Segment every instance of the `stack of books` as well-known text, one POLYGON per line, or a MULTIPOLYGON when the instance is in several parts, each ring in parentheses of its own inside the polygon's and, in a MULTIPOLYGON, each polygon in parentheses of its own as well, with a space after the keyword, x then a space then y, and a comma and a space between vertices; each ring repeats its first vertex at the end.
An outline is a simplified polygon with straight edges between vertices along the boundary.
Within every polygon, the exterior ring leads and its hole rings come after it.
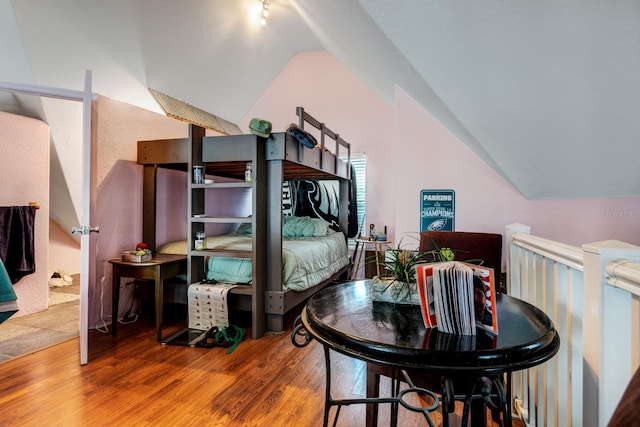
POLYGON ((492 334, 498 335, 498 326, 496 308, 496 288, 494 271, 490 268, 457 261, 422 264, 416 266, 416 277, 423 320, 427 328, 437 327, 439 331, 452 334, 465 335, 476 335, 478 328, 485 330, 492 334))

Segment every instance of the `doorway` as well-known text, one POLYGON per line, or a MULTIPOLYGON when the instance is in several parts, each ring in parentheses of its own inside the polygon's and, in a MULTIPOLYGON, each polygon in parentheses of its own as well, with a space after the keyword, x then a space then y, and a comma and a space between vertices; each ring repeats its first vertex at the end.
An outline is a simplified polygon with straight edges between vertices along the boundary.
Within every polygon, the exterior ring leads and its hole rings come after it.
POLYGON ((91 202, 95 196, 95 180, 91 173, 91 169, 95 158, 95 151, 91 141, 92 131, 91 127, 93 94, 91 90, 92 74, 88 69, 85 74, 84 91, 78 91, 47 87, 0 82, 0 91, 16 94, 34 95, 43 98, 52 98, 82 103, 81 149, 82 155, 80 165, 82 172, 80 200, 81 213, 80 218, 81 224, 71 232, 80 234, 80 259, 79 292, 80 296, 79 305, 78 326, 75 330, 80 336, 80 364, 86 364, 88 360, 88 287, 90 272, 91 256, 95 257, 95 239, 90 240, 89 236, 92 231, 98 231, 97 227, 90 227, 91 202))

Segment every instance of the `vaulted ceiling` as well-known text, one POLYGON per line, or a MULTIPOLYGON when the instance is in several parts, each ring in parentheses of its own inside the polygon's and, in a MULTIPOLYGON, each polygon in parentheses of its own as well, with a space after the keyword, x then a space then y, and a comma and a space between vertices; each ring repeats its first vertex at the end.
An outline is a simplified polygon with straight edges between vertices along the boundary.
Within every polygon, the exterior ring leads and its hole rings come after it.
MULTIPOLYGON (((258 0, 46 0, 0 0, 0 81, 81 89, 85 68, 94 70, 94 91, 130 103, 157 109, 145 88, 152 87, 237 123, 242 118, 291 58, 299 52, 325 49, 388 103, 393 103, 394 85, 398 85, 529 199, 640 196, 640 175, 637 164, 640 154, 640 2, 599 0, 478 0, 272 0, 268 25, 259 29, 247 11, 258 4, 258 0)), ((0 95, 0 109, 42 117, 51 124, 55 155, 59 156, 60 178, 69 182, 58 127, 65 125, 40 102, 29 97, 0 95)))

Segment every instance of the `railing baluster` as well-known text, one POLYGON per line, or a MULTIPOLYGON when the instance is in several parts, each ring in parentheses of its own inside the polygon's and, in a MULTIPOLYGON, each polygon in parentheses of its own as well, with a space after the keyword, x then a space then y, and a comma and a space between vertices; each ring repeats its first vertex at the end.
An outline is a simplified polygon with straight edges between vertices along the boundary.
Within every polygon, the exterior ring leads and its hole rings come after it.
POLYGON ((520 224, 507 226, 507 243, 508 287, 509 293, 539 307, 551 317, 561 338, 561 347, 555 358, 541 366, 513 375, 513 395, 516 400, 515 409, 520 408, 527 426, 606 426, 630 378, 640 362, 640 247, 613 240, 588 244, 578 247, 530 235, 530 227, 520 224))

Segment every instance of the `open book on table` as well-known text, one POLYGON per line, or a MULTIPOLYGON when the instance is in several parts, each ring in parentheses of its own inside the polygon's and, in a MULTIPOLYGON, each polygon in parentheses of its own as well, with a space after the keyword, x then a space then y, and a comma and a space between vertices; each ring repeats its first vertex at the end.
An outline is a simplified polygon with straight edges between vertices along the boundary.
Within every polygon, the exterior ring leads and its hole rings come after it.
POLYGON ((426 328, 437 327, 441 332, 464 335, 476 335, 476 327, 498 335, 498 326, 496 309, 496 283, 493 268, 457 261, 422 264, 416 266, 416 276, 422 314, 426 328))

